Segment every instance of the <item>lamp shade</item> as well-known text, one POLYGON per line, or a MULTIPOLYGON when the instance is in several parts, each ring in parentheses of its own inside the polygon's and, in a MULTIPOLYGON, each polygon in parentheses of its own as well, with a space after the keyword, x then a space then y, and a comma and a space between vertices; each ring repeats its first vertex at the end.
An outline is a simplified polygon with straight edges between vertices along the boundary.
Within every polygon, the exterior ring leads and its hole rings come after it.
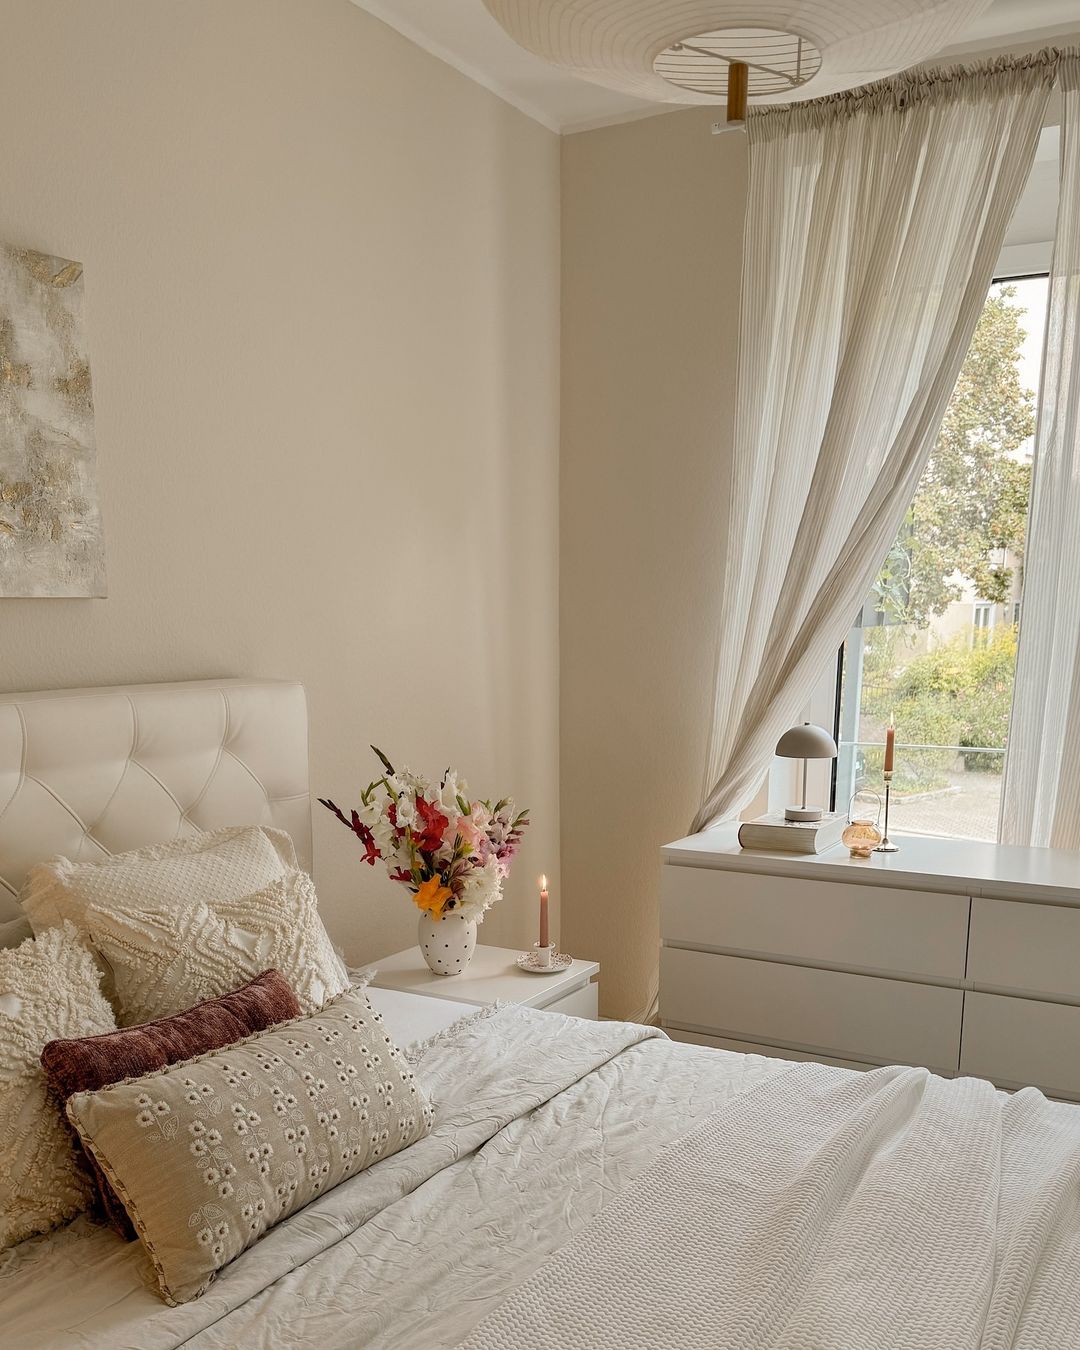
POLYGON ((834 739, 824 728, 808 723, 804 723, 793 727, 786 731, 777 743, 775 751, 777 756, 795 759, 829 759, 835 757, 838 752, 834 739))
POLYGON ((989 0, 541 0, 483 0, 489 12, 520 46, 576 75, 610 89, 659 102, 690 104, 720 103, 726 98, 728 70, 734 61, 748 68, 751 101, 788 103, 836 92, 893 74, 931 56, 958 39, 965 25, 988 7, 989 0))

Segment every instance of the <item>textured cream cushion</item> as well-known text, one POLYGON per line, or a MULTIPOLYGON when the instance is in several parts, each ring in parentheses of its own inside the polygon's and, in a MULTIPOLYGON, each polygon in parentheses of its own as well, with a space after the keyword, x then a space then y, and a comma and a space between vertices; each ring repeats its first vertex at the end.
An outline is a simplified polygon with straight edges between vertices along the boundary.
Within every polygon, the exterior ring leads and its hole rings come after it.
POLYGON ((172 1305, 194 1298, 207 1288, 215 1273, 271 1227, 338 1183, 429 1133, 434 1112, 363 991, 349 990, 311 1017, 297 1019, 225 1048, 146 1076, 69 1098, 67 1115, 126 1207, 152 1259, 163 1296, 172 1305))
POLYGON ((88 905, 106 908, 135 901, 161 908, 178 907, 197 895, 218 900, 237 899, 265 887, 298 865, 292 843, 286 832, 258 827, 233 827, 211 832, 204 832, 92 862, 74 862, 59 856, 32 868, 18 899, 37 933, 66 919, 83 928, 88 905))
POLYGON ((109 963, 123 1026, 173 1015, 201 1001, 223 995, 271 968, 278 970, 294 990, 304 1012, 312 1012, 349 987, 348 972, 334 950, 319 915, 313 882, 304 872, 294 869, 253 894, 223 900, 201 889, 176 902, 164 905, 129 894, 86 907, 83 919, 93 945, 109 963))
POLYGON ((277 968, 293 986, 305 1011, 311 1011, 348 986, 347 976, 319 918, 312 882, 298 867, 289 835, 265 827, 236 827, 200 834, 85 864, 57 858, 32 869, 20 900, 38 933, 66 919, 75 923, 106 964, 105 992, 116 1004, 122 1026, 173 1015, 200 1001, 227 993, 269 968, 277 968))
POLYGON ((39 1058, 43 1046, 52 1039, 94 1035, 115 1030, 114 1014, 99 990, 100 970, 72 925, 64 925, 11 949, 0 950, 0 1248, 58 1226, 88 1207, 93 1197, 93 1186, 56 1104, 49 1098, 39 1058))

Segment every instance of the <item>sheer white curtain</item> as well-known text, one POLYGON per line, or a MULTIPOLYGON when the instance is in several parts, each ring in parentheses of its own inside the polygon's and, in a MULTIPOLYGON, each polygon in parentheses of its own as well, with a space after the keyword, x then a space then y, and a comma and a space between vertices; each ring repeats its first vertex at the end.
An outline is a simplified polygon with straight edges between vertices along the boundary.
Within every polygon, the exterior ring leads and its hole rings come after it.
POLYGON ((815 680, 835 653, 891 544, 931 448, 986 294, 1007 223, 1028 175, 1056 66, 1055 53, 975 67, 901 77, 846 96, 751 115, 750 178, 745 232, 737 405, 721 631, 716 661, 714 714, 703 803, 692 829, 735 815, 759 788, 780 734, 797 717, 815 680))
POLYGON ((1080 849, 1080 493, 1080 55, 1074 52, 1062 56, 1058 76, 1063 98, 1060 198, 1050 283, 1048 321, 1041 387, 1032 499, 1025 560, 1021 634, 1002 800, 1001 839, 1008 843, 1080 849))

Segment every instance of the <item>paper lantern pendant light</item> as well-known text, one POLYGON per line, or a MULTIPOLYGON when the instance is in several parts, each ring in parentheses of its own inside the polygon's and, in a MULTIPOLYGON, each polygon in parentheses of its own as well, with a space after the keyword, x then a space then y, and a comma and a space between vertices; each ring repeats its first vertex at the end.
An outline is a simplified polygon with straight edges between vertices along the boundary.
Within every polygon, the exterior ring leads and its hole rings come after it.
POLYGON ((644 99, 681 104, 723 104, 732 96, 732 113, 745 112, 745 102, 787 103, 841 91, 893 74, 931 56, 958 38, 969 22, 987 7, 990 0, 759 0, 665 0, 483 0, 487 9, 516 42, 549 62, 596 84, 644 99))

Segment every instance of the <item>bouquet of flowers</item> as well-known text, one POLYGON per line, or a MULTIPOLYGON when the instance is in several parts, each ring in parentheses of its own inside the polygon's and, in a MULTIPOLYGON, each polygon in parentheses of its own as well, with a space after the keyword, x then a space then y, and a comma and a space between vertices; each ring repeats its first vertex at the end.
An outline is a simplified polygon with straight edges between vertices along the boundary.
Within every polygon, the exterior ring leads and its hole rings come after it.
POLYGON ((438 785, 406 768, 398 772, 383 753, 373 746, 385 772, 361 793, 361 805, 347 816, 329 799, 318 800, 356 835, 365 850, 364 861, 372 865, 382 859, 392 880, 407 885, 418 908, 435 920, 451 913, 479 921, 499 896, 528 820, 528 810, 518 811, 508 797, 495 802, 470 799, 465 781, 448 768, 438 785))

